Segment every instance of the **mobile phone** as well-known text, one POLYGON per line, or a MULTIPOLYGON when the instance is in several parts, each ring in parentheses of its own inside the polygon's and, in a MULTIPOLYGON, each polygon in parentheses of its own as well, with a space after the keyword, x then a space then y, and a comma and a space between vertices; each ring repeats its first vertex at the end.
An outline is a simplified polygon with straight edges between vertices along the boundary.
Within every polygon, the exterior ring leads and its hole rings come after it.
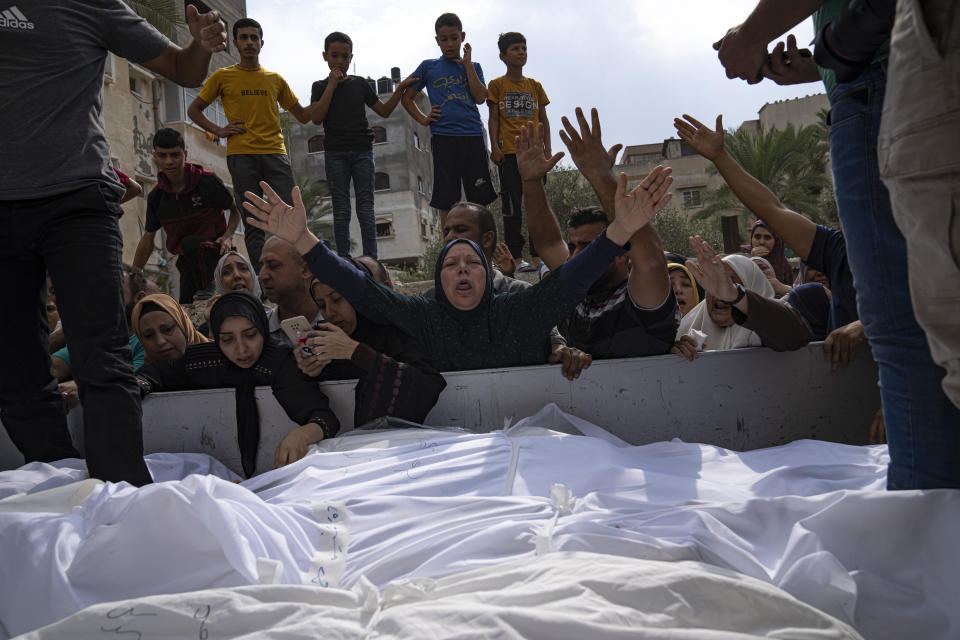
POLYGON ((293 345, 297 345, 299 341, 298 333, 304 334, 311 330, 311 324, 303 315, 281 320, 281 326, 285 334, 293 345))

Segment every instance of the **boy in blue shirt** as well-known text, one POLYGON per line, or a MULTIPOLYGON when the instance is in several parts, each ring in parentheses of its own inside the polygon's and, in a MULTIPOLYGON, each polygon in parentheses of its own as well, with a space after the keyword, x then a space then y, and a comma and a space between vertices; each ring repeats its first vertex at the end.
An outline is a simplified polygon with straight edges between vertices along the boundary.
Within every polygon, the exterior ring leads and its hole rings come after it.
POLYGON ((352 58, 352 40, 344 33, 334 32, 325 37, 323 57, 330 70, 329 78, 313 83, 311 101, 316 107, 312 122, 324 126, 324 147, 326 176, 331 195, 334 220, 334 233, 338 255, 350 257, 350 242, 349 231, 351 208, 349 196, 351 179, 355 190, 357 215, 361 230, 363 254, 377 258, 376 226, 374 207, 375 169, 372 147, 373 133, 366 118, 365 104, 378 115, 386 119, 394 111, 404 91, 417 78, 409 77, 399 84, 390 99, 385 103, 381 102, 376 93, 362 77, 347 74, 352 58))
POLYGON ((435 22, 436 41, 443 55, 439 58, 423 61, 413 74, 418 80, 403 93, 402 105, 414 119, 423 125, 431 127, 431 140, 434 169, 433 193, 430 205, 440 210, 442 226, 450 207, 461 199, 461 183, 468 201, 483 205, 493 202, 497 197, 490 180, 487 152, 483 137, 483 127, 477 105, 485 103, 487 96, 481 66, 471 60, 471 46, 464 42, 465 36, 460 19, 454 13, 444 13, 435 22), (430 114, 423 114, 414 102, 414 96, 426 86, 432 108, 430 114))

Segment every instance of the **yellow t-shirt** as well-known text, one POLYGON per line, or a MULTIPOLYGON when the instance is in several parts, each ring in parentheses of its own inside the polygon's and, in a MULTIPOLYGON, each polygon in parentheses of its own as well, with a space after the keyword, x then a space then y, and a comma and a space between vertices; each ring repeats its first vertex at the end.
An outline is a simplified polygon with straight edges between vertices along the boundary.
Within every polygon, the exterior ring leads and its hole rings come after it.
POLYGON ((519 82, 514 81, 503 75, 491 81, 488 86, 488 102, 498 105, 499 135, 499 147, 504 154, 515 154, 514 138, 520 135, 521 128, 527 123, 532 121, 536 127, 539 123, 539 108, 550 103, 540 83, 530 78, 525 77, 519 82))
POLYGON ((228 121, 242 120, 245 133, 232 135, 227 140, 227 155, 242 154, 286 154, 280 123, 278 104, 287 111, 299 101, 284 79, 279 74, 265 70, 262 66, 256 69, 246 69, 235 64, 231 66, 218 69, 208 79, 197 97, 209 104, 220 98, 228 121))

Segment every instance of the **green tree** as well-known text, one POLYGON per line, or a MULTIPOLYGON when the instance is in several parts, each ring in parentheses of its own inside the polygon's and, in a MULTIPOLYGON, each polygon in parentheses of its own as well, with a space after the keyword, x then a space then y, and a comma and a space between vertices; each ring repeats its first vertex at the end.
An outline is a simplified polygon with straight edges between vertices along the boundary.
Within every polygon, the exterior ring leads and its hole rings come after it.
POLYGON ((302 198, 307 215, 307 226, 317 237, 326 240, 330 243, 334 243, 332 212, 331 202, 327 199, 328 189, 326 181, 311 181, 308 177, 300 176, 296 178, 297 185, 300 189, 302 198))
MULTIPOLYGON (((797 128, 790 124, 785 130, 773 129, 754 134, 743 129, 728 132, 725 141, 725 149, 748 172, 773 191, 786 206, 807 216, 816 222, 832 226, 838 225, 831 178, 827 170, 829 143, 826 129, 819 124, 797 128)), ((745 226, 752 214, 738 200, 728 185, 724 185, 707 193, 705 207, 693 215, 695 219, 715 222, 719 216, 735 212, 740 215, 745 226)), ((716 169, 711 167, 710 172, 716 174, 716 169)))
POLYGON ((175 26, 186 24, 178 9, 180 3, 175 0, 126 0, 132 10, 145 19, 160 32, 169 37, 175 26))
POLYGON ((719 225, 711 220, 700 220, 688 215, 674 206, 668 206, 655 217, 653 224, 660 238, 663 250, 677 253, 687 256, 691 255, 689 237, 699 235, 718 251, 723 247, 723 240, 719 225))

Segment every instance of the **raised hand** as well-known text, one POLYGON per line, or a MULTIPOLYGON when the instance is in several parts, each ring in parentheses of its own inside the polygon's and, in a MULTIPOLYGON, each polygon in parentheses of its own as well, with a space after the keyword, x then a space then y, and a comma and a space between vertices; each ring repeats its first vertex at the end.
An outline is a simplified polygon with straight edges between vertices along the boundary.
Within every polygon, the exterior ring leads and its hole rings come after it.
POLYGON ((495 248, 494 253, 494 259, 503 274, 507 276, 512 276, 516 268, 516 262, 506 243, 501 241, 495 248))
POLYGON ((218 11, 210 11, 201 15, 195 5, 187 5, 186 10, 186 18, 190 32, 194 41, 204 50, 212 54, 226 49, 227 43, 227 37, 226 26, 221 19, 218 11))
POLYGON ((626 192, 627 180, 626 174, 620 173, 618 180, 615 201, 615 219, 607 231, 607 237, 620 246, 625 244, 633 234, 647 225, 672 197, 668 190, 673 178, 669 176, 673 169, 658 166, 630 193, 626 192), (626 232, 626 237, 621 241, 621 232, 626 232))
POLYGON ((561 152, 548 157, 546 153, 544 129, 544 125, 540 122, 535 128, 532 122, 529 122, 522 127, 520 136, 515 138, 515 142, 518 171, 522 180, 536 181, 541 180, 557 163, 565 154, 561 152))
POLYGON ((608 174, 616 162, 616 158, 623 145, 617 143, 608 150, 604 147, 601 137, 601 128, 597 109, 593 108, 591 112, 592 126, 588 124, 581 108, 577 107, 575 111, 579 126, 579 133, 565 116, 561 119, 564 128, 559 131, 559 136, 566 146, 576 166, 588 179, 593 175, 602 174, 608 174))
POLYGON ((315 236, 307 229, 305 209, 299 187, 294 187, 291 194, 294 206, 287 205, 266 182, 261 181, 260 185, 270 202, 266 201, 248 190, 244 195, 248 199, 243 204, 244 208, 255 217, 247 217, 247 222, 255 227, 280 237, 295 245, 302 253, 306 253, 316 242, 315 236), (312 239, 309 246, 303 246, 307 250, 302 250, 300 245, 304 245, 312 239))
POLYGON ((460 61, 464 68, 469 68, 472 64, 472 46, 468 43, 464 43, 463 48, 463 53, 460 61))
POLYGON ((697 282, 709 293, 720 300, 732 300, 737 297, 737 290, 724 265, 710 245, 699 236, 689 238, 689 242, 697 262, 690 260, 686 261, 686 265, 692 272, 697 282))
POLYGON ((795 36, 789 34, 786 43, 779 42, 768 56, 763 68, 763 75, 780 85, 787 85, 816 82, 821 79, 819 69, 809 49, 797 49, 795 36))
POLYGON ((713 44, 713 48, 718 51, 718 57, 725 70, 728 78, 741 78, 752 84, 760 82, 763 77, 762 69, 767 57, 766 42, 750 41, 741 28, 741 24, 728 30, 724 37, 713 44))
POLYGON ((724 149, 724 132, 722 122, 722 115, 717 115, 715 131, 710 129, 691 116, 684 114, 683 119, 675 118, 674 125, 680 138, 701 155, 712 161, 721 155, 724 149))

